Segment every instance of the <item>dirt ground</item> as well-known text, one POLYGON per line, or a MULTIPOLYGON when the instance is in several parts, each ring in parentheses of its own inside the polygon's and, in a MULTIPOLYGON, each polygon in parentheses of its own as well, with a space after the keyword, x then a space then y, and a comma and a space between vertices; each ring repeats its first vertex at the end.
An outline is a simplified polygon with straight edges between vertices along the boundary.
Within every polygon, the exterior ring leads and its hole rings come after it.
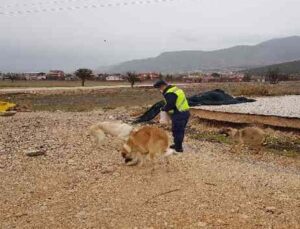
POLYGON ((229 153, 229 144, 198 139, 189 134, 185 145, 186 153, 171 157, 169 171, 163 164, 159 164, 153 173, 149 164, 142 167, 128 167, 124 165, 119 152, 121 141, 111 138, 101 147, 96 147, 87 132, 88 127, 98 121, 120 119, 125 121, 130 119, 128 109, 120 108, 81 112, 53 112, 45 111, 18 113, 12 117, 1 117, 0 122, 0 228, 300 228, 300 170, 299 157, 289 157, 268 153, 253 155, 247 149, 239 154, 229 153), (31 149, 40 149, 46 152, 45 156, 29 157, 24 154, 31 149))

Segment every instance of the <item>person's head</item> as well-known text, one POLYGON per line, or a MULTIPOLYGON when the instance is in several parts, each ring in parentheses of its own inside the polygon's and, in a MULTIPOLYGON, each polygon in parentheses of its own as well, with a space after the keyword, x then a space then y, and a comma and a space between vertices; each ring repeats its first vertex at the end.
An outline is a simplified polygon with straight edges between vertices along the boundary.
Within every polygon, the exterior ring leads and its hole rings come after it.
POLYGON ((160 92, 162 92, 167 88, 168 84, 166 81, 162 80, 158 80, 153 86, 155 87, 153 88, 156 88, 160 90, 160 92))

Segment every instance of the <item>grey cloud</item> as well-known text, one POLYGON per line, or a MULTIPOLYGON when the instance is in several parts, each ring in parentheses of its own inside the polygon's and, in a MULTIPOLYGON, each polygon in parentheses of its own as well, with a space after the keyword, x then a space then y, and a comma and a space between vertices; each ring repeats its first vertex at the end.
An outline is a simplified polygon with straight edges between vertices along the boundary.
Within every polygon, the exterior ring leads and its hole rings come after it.
MULTIPOLYGON (((132 59, 156 56, 165 51, 184 50, 210 50, 228 47, 241 44, 255 44, 268 39, 293 35, 300 35, 300 15, 298 11, 300 7, 300 0, 225 0, 176 0, 172 2, 155 4, 93 9, 40 13, 15 16, 0 16, 0 71, 47 70, 51 68, 59 68, 71 71, 81 66, 93 68, 98 66, 109 65, 132 59)), ((35 10, 45 6, 67 8, 72 6, 98 2, 108 2, 99 0, 69 2, 53 5, 51 0, 44 0, 42 5, 34 5, 35 10)), ((23 0, 1 0, 0 7, 9 4, 23 4, 23 0)), ((43 2, 39 0, 26 0, 26 4, 43 2)), ((118 0, 123 2, 128 0, 118 0)))

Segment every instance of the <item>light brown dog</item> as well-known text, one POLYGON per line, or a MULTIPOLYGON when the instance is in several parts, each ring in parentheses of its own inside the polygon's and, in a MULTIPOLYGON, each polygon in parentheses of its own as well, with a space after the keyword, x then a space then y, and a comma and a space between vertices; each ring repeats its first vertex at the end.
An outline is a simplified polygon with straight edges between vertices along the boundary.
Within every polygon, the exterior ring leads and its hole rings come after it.
POLYGON ((122 157, 128 161, 127 165, 134 165, 138 164, 142 165, 147 156, 150 158, 152 162, 156 158, 160 156, 164 156, 167 164, 168 162, 166 157, 174 153, 169 147, 169 138, 166 132, 162 129, 155 127, 146 126, 132 132, 131 133, 127 141, 123 146, 122 151, 122 157), (129 162, 128 159, 133 159, 129 162))
POLYGON ((255 127, 246 127, 246 128, 238 130, 239 129, 227 128, 223 129, 219 132, 222 134, 225 134, 229 136, 233 141, 234 145, 232 149, 232 151, 236 152, 240 152, 242 147, 244 145, 248 146, 256 151, 256 153, 259 153, 265 140, 265 133, 262 129, 255 127))
POLYGON ((101 145, 104 142, 107 135, 123 140, 127 140, 130 134, 133 129, 133 127, 127 124, 120 121, 106 121, 104 122, 100 122, 94 125, 89 128, 89 134, 94 138, 97 145, 101 145))

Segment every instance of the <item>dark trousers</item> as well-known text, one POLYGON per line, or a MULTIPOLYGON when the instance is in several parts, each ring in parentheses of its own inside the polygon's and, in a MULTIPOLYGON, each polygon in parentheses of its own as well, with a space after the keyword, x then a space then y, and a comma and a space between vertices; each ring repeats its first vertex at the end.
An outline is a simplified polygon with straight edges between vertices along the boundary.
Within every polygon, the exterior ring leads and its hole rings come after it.
POLYGON ((190 115, 191 114, 187 111, 188 112, 178 112, 173 114, 171 118, 172 118, 172 130, 175 147, 175 150, 182 150, 183 146, 182 146, 184 138, 185 133, 185 129, 187 125, 190 115))

